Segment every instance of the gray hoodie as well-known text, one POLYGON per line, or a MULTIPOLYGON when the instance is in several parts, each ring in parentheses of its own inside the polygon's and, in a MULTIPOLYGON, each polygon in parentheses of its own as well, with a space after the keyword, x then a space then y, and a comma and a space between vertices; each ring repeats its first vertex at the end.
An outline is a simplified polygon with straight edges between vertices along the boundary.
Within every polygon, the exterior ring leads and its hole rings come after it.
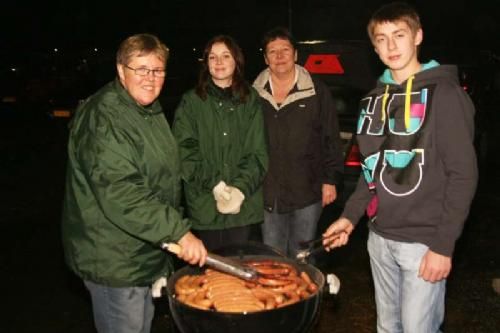
POLYGON ((355 224, 363 216, 365 208, 376 195, 376 217, 369 221, 370 229, 385 238, 405 242, 416 242, 426 244, 434 252, 448 256, 452 255, 456 241, 460 235, 475 191, 478 177, 475 153, 473 145, 474 129, 474 107, 469 97, 459 85, 456 66, 441 66, 433 61, 423 65, 422 70, 399 85, 393 81, 389 71, 385 72, 374 89, 361 101, 357 132, 357 138, 363 158, 363 174, 354 193, 346 204, 343 215, 355 224))

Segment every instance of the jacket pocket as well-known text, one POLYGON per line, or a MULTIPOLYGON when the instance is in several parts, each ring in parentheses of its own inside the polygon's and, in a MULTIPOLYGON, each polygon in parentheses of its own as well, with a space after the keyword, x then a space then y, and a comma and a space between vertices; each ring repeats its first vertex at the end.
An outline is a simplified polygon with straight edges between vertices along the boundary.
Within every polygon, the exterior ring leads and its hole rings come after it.
POLYGON ((193 228, 196 229, 214 229, 214 226, 211 225, 216 223, 217 212, 216 207, 216 203, 212 193, 195 194, 188 190, 186 190, 186 200, 187 212, 188 216, 191 220, 193 228), (211 227, 207 228, 207 226, 211 226, 211 227))

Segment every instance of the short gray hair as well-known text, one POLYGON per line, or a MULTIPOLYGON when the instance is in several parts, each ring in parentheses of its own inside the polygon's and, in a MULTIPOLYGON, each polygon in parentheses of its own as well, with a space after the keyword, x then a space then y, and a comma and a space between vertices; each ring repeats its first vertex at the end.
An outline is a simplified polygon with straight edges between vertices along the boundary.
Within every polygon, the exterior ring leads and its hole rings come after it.
POLYGON ((169 51, 168 47, 155 36, 151 34, 144 33, 140 34, 133 35, 124 40, 120 45, 116 55, 116 60, 117 64, 126 65, 130 62, 131 57, 135 55, 141 56, 150 54, 152 53, 158 56, 166 65, 169 55, 169 51))

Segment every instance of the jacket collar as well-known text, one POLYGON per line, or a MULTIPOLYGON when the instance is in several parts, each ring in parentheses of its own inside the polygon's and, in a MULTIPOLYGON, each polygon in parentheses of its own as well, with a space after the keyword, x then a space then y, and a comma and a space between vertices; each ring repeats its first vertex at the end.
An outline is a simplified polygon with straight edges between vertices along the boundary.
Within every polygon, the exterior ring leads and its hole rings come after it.
POLYGON ((211 95, 220 100, 232 100, 234 103, 237 99, 237 97, 233 95, 232 86, 226 87, 227 88, 222 88, 216 85, 213 81, 213 80, 209 79, 207 86, 207 94, 211 95))
POLYGON ((284 102, 278 106, 272 96, 270 84, 270 72, 269 67, 261 72, 254 82, 254 87, 262 98, 266 100, 277 110, 297 100, 305 98, 316 94, 312 78, 308 71, 303 67, 296 64, 295 67, 296 77, 297 75, 295 86, 291 90, 284 102))
POLYGON ((132 98, 128 92, 121 83, 117 77, 114 82, 114 87, 116 92, 121 100, 133 109, 144 115, 153 115, 158 114, 163 112, 161 105, 156 99, 150 106, 143 106, 139 104, 132 98))

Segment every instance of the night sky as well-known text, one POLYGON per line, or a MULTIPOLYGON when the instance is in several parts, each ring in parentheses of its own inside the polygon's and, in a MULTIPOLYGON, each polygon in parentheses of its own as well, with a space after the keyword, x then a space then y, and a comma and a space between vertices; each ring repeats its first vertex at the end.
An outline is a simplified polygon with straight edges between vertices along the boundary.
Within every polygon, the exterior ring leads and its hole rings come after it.
MULTIPOLYGON (((236 38, 244 48, 258 47, 262 33, 277 25, 291 26, 293 32, 298 39, 320 38, 325 39, 366 39, 365 26, 372 11, 387 1, 351 0, 219 0, 215 1, 169 0, 120 1, 88 0, 18 1, 3 2, 0 16, 2 52, 21 52, 54 48, 73 49, 92 47, 114 50, 123 38, 136 32, 150 32, 158 35, 172 50, 201 45, 217 33, 227 33, 236 38)), ((457 46, 470 46, 498 51, 500 44, 500 2, 496 0, 456 1, 427 0, 423 1, 408 1, 420 11, 424 28, 424 43, 457 46)))

